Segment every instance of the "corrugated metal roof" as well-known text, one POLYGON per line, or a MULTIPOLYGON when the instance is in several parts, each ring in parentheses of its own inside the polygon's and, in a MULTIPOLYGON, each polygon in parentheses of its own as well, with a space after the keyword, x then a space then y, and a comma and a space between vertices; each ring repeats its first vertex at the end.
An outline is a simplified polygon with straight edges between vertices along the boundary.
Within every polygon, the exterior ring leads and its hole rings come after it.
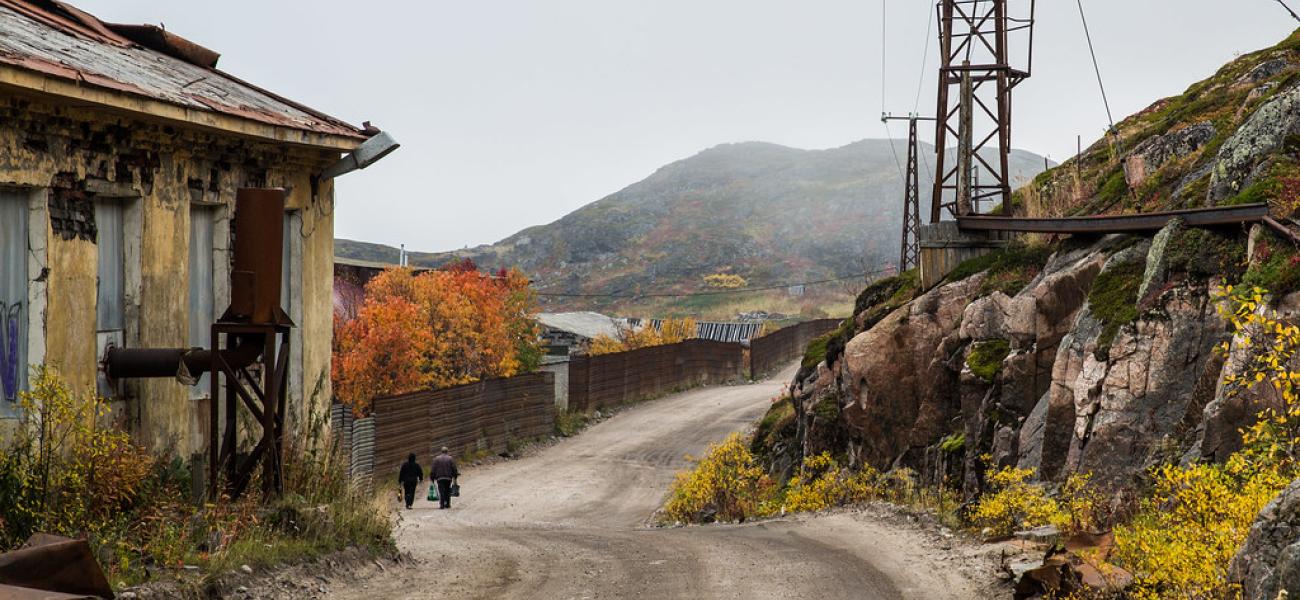
POLYGON ((356 126, 279 96, 209 66, 196 65, 175 56, 215 65, 216 54, 173 35, 146 27, 109 25, 66 4, 50 0, 0 0, 0 63, 77 83, 148 98, 193 110, 213 112, 276 126, 331 135, 364 139, 367 133, 356 126), (123 32, 138 36, 145 32, 162 41, 152 44, 170 52, 165 53, 132 41, 123 32))
POLYGON ((616 337, 619 332, 616 320, 611 317, 596 312, 568 312, 564 313, 539 313, 536 318, 545 328, 573 333, 586 338, 595 338, 601 335, 616 337))
MULTIPOLYGON (((695 336, 696 338, 722 342, 746 342, 759 334, 764 324, 760 321, 745 321, 743 322, 697 322, 695 336)), ((647 324, 656 331, 662 331, 663 319, 650 319, 647 324)))

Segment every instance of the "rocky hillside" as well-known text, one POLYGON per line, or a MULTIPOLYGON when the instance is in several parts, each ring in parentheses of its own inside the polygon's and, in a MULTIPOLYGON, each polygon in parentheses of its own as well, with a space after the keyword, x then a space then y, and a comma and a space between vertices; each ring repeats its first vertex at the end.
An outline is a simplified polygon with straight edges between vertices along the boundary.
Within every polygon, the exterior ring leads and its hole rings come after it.
MULTIPOLYGON (((875 283, 860 295, 853 319, 812 345, 792 388, 793 411, 779 404, 761 428, 754 445, 775 473, 787 474, 801 457, 825 451, 880 469, 910 467, 931 483, 944 482, 972 498, 985 490, 984 474, 991 466, 1031 467, 1046 482, 1062 482, 1070 473, 1088 473, 1120 503, 1133 497, 1153 465, 1222 461, 1242 446, 1240 431, 1278 401, 1268 385, 1240 395, 1227 394, 1225 383, 1242 372, 1250 341, 1232 333, 1217 309, 1224 284, 1264 287, 1271 306, 1283 319, 1300 322, 1300 255, 1291 239, 1262 225, 1196 229, 1176 221, 1157 235, 1024 239, 1004 250, 966 262, 933 289, 918 289, 913 273, 875 283)), ((1122 122, 1117 138, 1096 143, 1082 158, 1046 172, 1018 193, 1018 210, 1032 215, 1090 214, 1268 201, 1276 220, 1291 224, 1300 198, 1300 38, 1299 33, 1275 47, 1239 58, 1209 79, 1122 122)), ((1300 588, 1300 545, 1291 545, 1300 520, 1300 482, 1259 517, 1246 557, 1239 554, 1234 576, 1248 584, 1248 597, 1273 598, 1279 589, 1300 588)))
MULTIPOLYGON (((865 140, 835 149, 805 150, 758 142, 721 145, 665 166, 641 181, 550 223, 526 229, 497 243, 449 253, 412 255, 413 263, 434 266, 455 258, 470 258, 483 267, 517 266, 530 275, 540 291, 574 293, 697 290, 706 275, 723 272, 741 275, 751 286, 838 277, 874 270, 896 262, 901 215, 901 183, 898 164, 887 140, 865 140)), ((341 256, 371 260, 396 259, 396 250, 339 239, 335 252, 341 256)), ((1013 154, 1013 173, 1023 183, 1043 170, 1044 158, 1019 150, 1013 154)), ((906 153, 904 143, 897 143, 897 152, 906 153)), ((928 175, 923 175, 922 188, 929 186, 928 175)))

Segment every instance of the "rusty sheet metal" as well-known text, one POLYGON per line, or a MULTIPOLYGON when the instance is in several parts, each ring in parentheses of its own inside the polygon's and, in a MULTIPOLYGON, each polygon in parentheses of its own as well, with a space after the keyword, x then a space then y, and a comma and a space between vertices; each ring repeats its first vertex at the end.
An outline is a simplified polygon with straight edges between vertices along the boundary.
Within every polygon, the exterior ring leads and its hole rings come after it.
POLYGON ((0 599, 7 600, 98 600, 97 596, 81 594, 69 594, 0 584, 0 599))
POLYGON ((412 451, 424 462, 431 458, 436 447, 448 446, 455 455, 473 451, 506 452, 512 442, 551 435, 554 427, 554 373, 538 372, 509 378, 493 379, 452 387, 374 400, 372 418, 374 422, 373 472, 380 485, 395 480, 400 465, 412 451))
MULTIPOLYGON (((145 97, 195 110, 221 113, 276 126, 359 139, 366 137, 362 130, 341 120, 289 100, 213 68, 206 68, 130 41, 90 15, 72 9, 66 14, 58 14, 27 0, 0 0, 0 63, 84 84, 145 97)), ((216 60, 192 48, 171 52, 177 55, 194 54, 195 61, 216 60)))
POLYGON ((679 343, 595 356, 574 357, 569 364, 569 410, 581 412, 595 410, 647 399, 702 385, 720 384, 740 380, 743 366, 743 347, 739 344, 693 339, 679 343))
POLYGON ((86 541, 39 533, 34 535, 19 549, 0 555, 0 584, 77 595, 106 598, 114 598, 112 590, 86 541))
POLYGON ((791 361, 803 356, 809 343, 816 338, 836 329, 843 320, 837 319, 823 319, 809 321, 786 327, 764 336, 752 339, 750 343, 750 371, 752 379, 758 379, 779 369, 791 361))
POLYGON ((982 216, 963 216, 956 219, 961 230, 978 231, 1007 231, 1074 234, 1139 232, 1159 230, 1175 218, 1182 218, 1191 226, 1226 225, 1259 222, 1270 214, 1266 203, 1170 211, 1128 215, 1104 215, 1077 217, 1041 218, 982 216))

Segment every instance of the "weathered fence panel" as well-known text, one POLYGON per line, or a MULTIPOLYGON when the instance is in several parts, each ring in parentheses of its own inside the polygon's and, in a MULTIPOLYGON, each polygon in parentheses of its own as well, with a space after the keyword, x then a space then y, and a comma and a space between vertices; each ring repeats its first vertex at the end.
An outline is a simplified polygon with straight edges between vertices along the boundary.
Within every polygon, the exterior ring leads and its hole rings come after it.
POLYGON ((474 451, 505 452, 513 442, 552 434, 554 426, 554 373, 539 372, 508 378, 486 380, 465 385, 377 399, 373 402, 374 438, 374 457, 372 471, 379 477, 395 476, 401 464, 409 453, 415 453, 425 464, 439 446, 448 446, 456 456, 474 451))
POLYGON ((353 420, 350 454, 350 469, 352 481, 358 485, 368 488, 372 487, 375 458, 375 420, 371 418, 353 420))
POLYGON ((801 323, 778 330, 770 334, 750 340, 750 371, 752 379, 758 379, 775 371, 795 359, 802 356, 811 341, 836 329, 842 321, 841 319, 821 319, 801 323))
POLYGON ((594 356, 574 357, 569 364, 569 410, 584 412, 645 399, 700 385, 719 384, 740 379, 743 366, 743 348, 740 344, 691 339, 680 343, 594 356))

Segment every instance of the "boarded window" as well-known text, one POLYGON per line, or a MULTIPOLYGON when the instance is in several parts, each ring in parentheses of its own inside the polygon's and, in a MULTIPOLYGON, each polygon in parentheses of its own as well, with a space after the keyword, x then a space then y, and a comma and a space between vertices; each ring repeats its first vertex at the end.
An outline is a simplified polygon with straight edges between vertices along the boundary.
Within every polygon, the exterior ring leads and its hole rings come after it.
POLYGON ((124 206, 118 201, 102 201, 95 204, 95 218, 97 230, 98 270, 97 305, 97 330, 102 332, 107 331, 122 331, 125 327, 125 267, 124 206))
MULTIPOLYGON (((215 320, 214 259, 214 243, 215 207, 191 204, 190 208, 189 281, 189 346, 211 348, 211 326, 215 320)), ((191 390, 191 396, 196 398, 207 397, 209 390, 208 377, 206 373, 191 390)))
POLYGON ((28 307, 27 273, 28 223, 28 201, 26 193, 12 190, 0 190, 0 397, 7 402, 14 402, 17 398, 17 391, 25 386, 28 368, 26 362, 28 307))

